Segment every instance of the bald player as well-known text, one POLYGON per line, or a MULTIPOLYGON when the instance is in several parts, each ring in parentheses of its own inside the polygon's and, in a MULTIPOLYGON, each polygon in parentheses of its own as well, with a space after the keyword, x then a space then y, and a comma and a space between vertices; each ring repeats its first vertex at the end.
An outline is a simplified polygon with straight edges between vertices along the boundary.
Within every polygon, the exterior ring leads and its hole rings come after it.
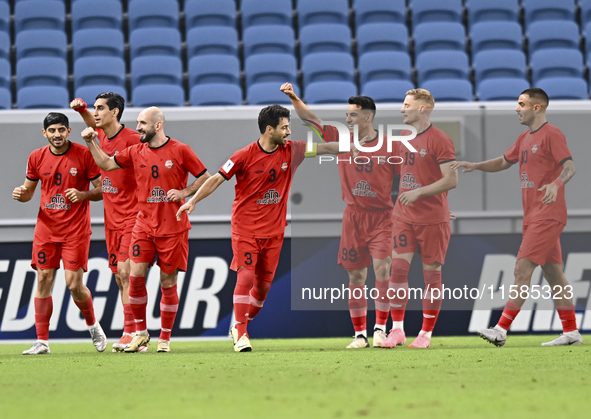
POLYGON ((583 340, 576 326, 575 309, 572 298, 572 290, 563 272, 560 235, 567 222, 567 215, 564 186, 574 175, 576 171, 564 134, 556 127, 547 122, 545 112, 549 103, 548 95, 540 88, 529 88, 520 94, 516 110, 521 124, 528 127, 503 156, 488 161, 476 163, 458 162, 453 163, 452 168, 464 167, 464 173, 479 170, 487 172, 496 172, 507 169, 518 162, 522 193, 522 201, 524 212, 522 241, 517 257, 514 286, 519 292, 511 293, 498 324, 492 328, 478 330, 478 334, 487 341, 499 347, 505 344, 509 327, 519 312, 529 293, 532 273, 538 265, 542 266, 544 276, 552 288, 554 301, 563 326, 563 334, 555 340, 541 344, 544 346, 580 345, 583 340))
POLYGON ((144 110, 138 115, 136 131, 140 134, 140 144, 134 145, 119 152, 116 156, 110 157, 99 147, 95 140, 97 134, 93 128, 86 128, 82 134, 98 166, 104 171, 133 167, 137 185, 138 215, 132 232, 129 294, 136 330, 133 340, 124 348, 123 352, 137 352, 150 341, 146 320, 147 292, 145 284, 147 270, 153 263, 157 254, 160 270, 162 298, 160 303, 161 317, 161 332, 158 344, 158 352, 170 352, 170 338, 179 303, 176 283, 179 271, 186 271, 188 255, 188 231, 191 227, 186 214, 179 223, 176 219, 177 210, 184 204, 185 198, 195 193, 210 176, 203 164, 188 145, 166 136, 163 129, 165 121, 162 111, 156 107, 151 107, 144 110), (197 179, 191 185, 187 186, 189 172, 197 179))

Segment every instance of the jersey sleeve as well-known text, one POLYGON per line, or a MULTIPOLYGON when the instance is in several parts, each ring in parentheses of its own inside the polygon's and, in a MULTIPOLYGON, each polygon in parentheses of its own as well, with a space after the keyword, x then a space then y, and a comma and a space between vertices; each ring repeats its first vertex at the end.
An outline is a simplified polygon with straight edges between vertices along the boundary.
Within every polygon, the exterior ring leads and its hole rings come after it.
POLYGON ((38 181, 40 178, 38 173, 36 153, 31 153, 31 154, 28 159, 27 163, 26 178, 29 180, 34 181, 38 181))
POLYGON ((235 174, 242 170, 247 153, 245 149, 234 152, 228 161, 220 168, 218 173, 222 175, 226 180, 230 180, 235 174))
POLYGON ((296 168, 302 163, 305 158, 306 147, 307 145, 306 141, 291 141, 291 154, 292 168, 296 168))
POLYGON ((196 178, 198 178, 204 174, 207 170, 205 166, 192 149, 187 144, 183 148, 183 161, 182 166, 188 171, 196 178))
POLYGON ((92 181, 100 177, 101 174, 100 169, 97 165, 91 153, 88 149, 84 149, 84 159, 86 171, 87 178, 92 181))
POLYGON ((436 154, 435 157, 438 164, 442 164, 450 162, 456 160, 455 149, 453 142, 447 135, 443 135, 436 139, 435 150, 436 154))
POLYGON ((339 133, 337 128, 333 126, 328 125, 323 127, 324 133, 324 140, 327 142, 338 142, 339 138, 339 133))
POLYGON ((129 147, 117 153, 117 155, 113 157, 116 163, 122 168, 126 168, 132 166, 131 147, 129 147))
POLYGON ((519 146, 522 136, 523 135, 520 135, 514 144, 505 152, 504 157, 506 161, 510 163, 515 164, 519 162, 519 146))
POLYGON ((553 158, 556 163, 561 165, 568 160, 572 160, 572 156, 567 146, 566 139, 563 133, 557 130, 551 137, 546 137, 546 148, 548 152, 553 158))

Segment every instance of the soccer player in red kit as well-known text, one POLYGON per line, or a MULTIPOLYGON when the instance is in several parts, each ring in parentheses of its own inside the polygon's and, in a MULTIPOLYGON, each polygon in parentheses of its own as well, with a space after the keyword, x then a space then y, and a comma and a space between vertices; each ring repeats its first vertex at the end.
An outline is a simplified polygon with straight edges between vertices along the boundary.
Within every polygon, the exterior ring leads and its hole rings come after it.
POLYGON ((76 305, 80 308, 90 332, 95 347, 100 353, 106 348, 107 339, 99 323, 95 318, 91 292, 83 283, 83 274, 87 269, 91 230, 89 201, 97 201, 101 199, 100 172, 87 149, 80 145, 69 141, 68 137, 71 132, 68 119, 64 114, 51 112, 47 115, 43 122, 43 135, 47 138, 49 145, 33 151, 28 159, 26 179, 23 185, 14 189, 13 199, 23 202, 31 201, 39 181, 41 181, 41 194, 40 207, 34 235, 32 261, 31 265, 37 272, 37 287, 34 300, 35 308, 35 323, 38 341, 28 350, 22 353, 26 355, 49 354, 49 324, 53 309, 53 303, 51 293, 56 271, 60 266, 60 258, 63 262, 66 282, 76 305), (95 188, 89 191, 91 181, 95 188))
POLYGON ((431 298, 431 289, 442 289, 442 270, 451 234, 449 206, 447 196, 448 191, 457 186, 457 171, 451 167, 456 158, 453 142, 444 132, 433 126, 430 121, 430 116, 435 104, 433 96, 426 89, 415 89, 407 92, 401 111, 404 117, 404 123, 413 126, 418 134, 411 142, 417 152, 410 152, 401 142, 399 152, 404 161, 400 168, 400 193, 393 212, 394 244, 389 296, 393 326, 382 346, 390 348, 404 344, 406 340, 403 323, 408 297, 408 274, 414 253, 420 251, 422 261, 425 286, 422 302, 423 308, 423 322, 418 337, 408 346, 414 348, 428 348, 433 330, 440 312, 442 300, 431 298))
MULTIPOLYGON (((135 332, 135 324, 129 301, 129 278, 130 268, 129 251, 133 229, 138 211, 137 200, 128 198, 134 195, 137 188, 133 166, 124 169, 111 172, 101 171, 104 208, 105 233, 108 256, 109 266, 115 276, 120 292, 124 313, 124 333, 120 340, 113 344, 113 352, 122 351, 131 341, 135 332)), ((140 134, 120 123, 125 103, 124 98, 118 94, 111 92, 103 92, 97 96, 94 105, 94 112, 89 111, 85 102, 78 98, 71 102, 70 107, 79 113, 88 127, 95 128, 101 149, 111 157, 128 147, 140 143, 140 134)))
MULTIPOLYGON (((367 296, 363 291, 366 283, 368 266, 373 265, 379 297, 375 299, 376 319, 373 336, 373 347, 379 347, 386 338, 386 325, 389 314, 389 305, 387 294, 392 259, 390 255, 393 244, 392 239, 392 211, 393 207, 391 192, 396 167, 400 160, 397 156, 398 150, 388 153, 385 141, 380 149, 373 152, 360 151, 355 160, 338 164, 343 199, 347 205, 343 217, 342 230, 338 263, 346 269, 349 277, 349 288, 348 305, 355 332, 355 339, 346 347, 350 349, 369 347, 367 336, 367 296), (361 298, 354 297, 356 288, 361 290, 361 298)), ((376 110, 375 102, 372 98, 365 96, 349 97, 346 122, 352 135, 354 126, 358 125, 358 136, 367 139, 365 145, 369 147, 375 145, 379 135, 372 125, 376 110)), ((290 83, 286 83, 280 88, 291 100, 294 107, 301 119, 311 120, 317 124, 323 123, 295 93, 290 83)), ((332 126, 323 126, 327 142, 338 142, 339 136, 338 130, 332 126)))
POLYGON ((519 291, 517 298, 509 298, 498 324, 492 328, 478 330, 478 334, 484 339, 500 347, 506 343, 507 332, 525 301, 522 297, 522 290, 529 290, 532 273, 538 265, 542 266, 543 274, 555 293, 553 297, 563 326, 563 335, 541 346, 580 345, 583 339, 577 328, 575 314, 575 307, 568 289, 569 283, 563 272, 560 235, 567 222, 567 214, 564 185, 573 177, 576 171, 564 134, 556 127, 547 122, 545 112, 549 103, 549 98, 543 90, 538 88, 529 88, 520 94, 516 110, 521 124, 528 127, 502 157, 479 163, 457 162, 454 167, 465 167, 464 172, 479 170, 487 172, 496 172, 510 168, 514 164, 518 163, 522 190, 522 201, 524 212, 522 241, 518 254, 514 273, 515 277, 514 283, 519 291))
POLYGON ((105 172, 133 167, 138 191, 127 198, 131 200, 137 199, 139 211, 132 231, 129 298, 136 328, 136 332, 131 342, 125 346, 124 352, 138 352, 142 346, 147 346, 150 340, 146 320, 147 292, 145 284, 147 270, 154 261, 156 254, 161 272, 161 285, 162 297, 160 305, 162 329, 158 343, 158 352, 169 352, 171 332, 178 309, 177 275, 179 271, 186 271, 188 255, 188 231, 191 227, 187 216, 179 224, 176 220, 176 213, 186 197, 194 193, 210 175, 205 167, 189 146, 164 135, 164 116, 161 110, 154 106, 141 112, 138 117, 137 131, 140 135, 140 143, 122 150, 114 156, 110 156, 101 149, 94 140, 98 134, 91 128, 84 129, 82 135, 98 165, 105 172), (189 172, 197 178, 190 186, 187 186, 189 172))
POLYGON ((262 109, 257 120, 261 135, 259 140, 234 153, 215 175, 208 179, 193 197, 179 209, 176 219, 180 220, 184 211, 191 213, 194 209, 196 204, 214 192, 223 182, 236 176, 235 199, 232 208, 232 239, 233 259, 230 269, 237 271, 237 281, 233 298, 235 318, 237 322, 231 331, 235 352, 246 352, 252 350, 247 330, 247 324, 260 312, 269 290, 278 264, 286 224, 287 201, 293 175, 304 158, 322 154, 338 154, 338 144, 315 144, 316 151, 306 152, 306 141, 287 141, 289 134, 290 111, 279 105, 273 105, 262 109))

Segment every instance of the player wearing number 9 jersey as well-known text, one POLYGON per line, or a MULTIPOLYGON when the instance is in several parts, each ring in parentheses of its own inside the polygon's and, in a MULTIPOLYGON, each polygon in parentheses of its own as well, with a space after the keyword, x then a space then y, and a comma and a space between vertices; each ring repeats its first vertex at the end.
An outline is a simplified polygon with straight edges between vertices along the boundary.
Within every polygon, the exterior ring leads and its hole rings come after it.
MULTIPOLYGON (((465 167, 464 172, 470 172, 476 169, 488 172, 496 172, 507 169, 518 162, 522 193, 522 200, 524 212, 522 241, 517 257, 515 272, 515 285, 518 290, 529 290, 533 271, 538 265, 542 266, 544 276, 555 292, 553 296, 563 328, 563 334, 558 338, 550 342, 541 344, 545 346, 578 345, 582 343, 582 338, 577 328, 573 301, 568 282, 563 272, 560 235, 567 222, 567 215, 564 186, 574 175, 576 171, 564 134, 556 127, 547 122, 545 112, 549 103, 548 95, 540 88, 531 88, 522 92, 518 99, 517 113, 521 124, 530 128, 523 132, 504 155, 495 159, 479 163, 457 162, 455 167, 465 167)), ((498 324, 492 328, 478 330, 478 335, 499 347, 505 344, 509 328, 527 298, 527 294, 520 293, 514 298, 510 295, 498 324)))
POLYGON ((186 197, 194 193, 209 176, 205 167, 189 146, 166 136, 163 131, 164 116, 160 109, 153 107, 140 112, 136 131, 140 133, 140 144, 126 148, 111 158, 94 142, 96 134, 92 128, 87 128, 82 134, 101 170, 109 171, 133 166, 137 188, 136 193, 127 199, 137 199, 139 212, 133 229, 131 245, 130 302, 136 327, 136 333, 132 341, 124 348, 124 352, 136 352, 150 341, 147 329, 146 318, 147 293, 145 283, 145 277, 148 269, 157 255, 161 274, 162 297, 160 306, 162 327, 158 345, 158 352, 170 352, 169 342, 178 306, 177 280, 178 272, 187 270, 188 246, 188 231, 191 227, 187 216, 180 222, 176 222, 176 214, 186 197), (187 187, 189 173, 197 178, 191 185, 187 187))

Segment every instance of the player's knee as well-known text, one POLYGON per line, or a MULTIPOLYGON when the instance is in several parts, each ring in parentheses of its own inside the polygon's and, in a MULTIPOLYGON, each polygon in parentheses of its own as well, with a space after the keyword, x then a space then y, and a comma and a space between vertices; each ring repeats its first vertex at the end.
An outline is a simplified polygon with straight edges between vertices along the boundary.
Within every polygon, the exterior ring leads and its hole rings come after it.
POLYGON ((130 269, 127 267, 121 266, 123 267, 118 267, 118 273, 116 276, 123 286, 124 285, 129 284, 130 269))
POLYGON ((349 280, 350 284, 358 286, 359 285, 364 285, 366 280, 366 276, 367 275, 362 272, 355 270, 357 271, 349 271, 349 280))
POLYGON ((404 259, 400 258, 394 258, 392 261, 392 273, 398 275, 408 275, 410 268, 410 263, 404 259))
POLYGON ((82 293, 85 287, 85 285, 80 281, 74 281, 68 284, 68 288, 73 295, 78 295, 82 293))
POLYGON ((255 280, 256 277, 255 272, 253 269, 247 269, 243 267, 242 267, 238 269, 237 274, 237 283, 241 285, 245 285, 249 286, 253 284, 255 280))
POLYGON ((53 272, 49 271, 38 271, 37 277, 38 279, 38 284, 40 285, 44 285, 48 283, 51 283, 53 279, 53 272))
POLYGON ((375 274, 376 278, 381 279, 385 279, 389 278, 390 274, 390 266, 386 264, 385 264, 375 267, 375 274))
POLYGON ((531 272, 523 267, 518 265, 516 265, 514 271, 515 282, 516 284, 525 285, 529 284, 531 277, 531 272))

